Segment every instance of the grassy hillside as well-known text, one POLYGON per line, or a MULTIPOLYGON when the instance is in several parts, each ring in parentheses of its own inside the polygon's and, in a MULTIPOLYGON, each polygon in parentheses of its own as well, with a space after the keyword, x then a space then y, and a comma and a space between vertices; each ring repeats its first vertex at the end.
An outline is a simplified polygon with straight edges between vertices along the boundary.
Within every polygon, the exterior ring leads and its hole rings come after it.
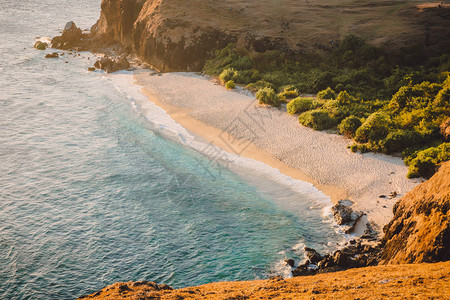
POLYGON ((227 282, 213 283, 196 287, 192 287, 176 290, 169 290, 167 286, 158 286, 152 283, 148 284, 144 282, 136 283, 116 283, 93 295, 84 297, 83 299, 229 299, 314 299, 412 299, 441 299, 450 293, 450 262, 443 263, 408 265, 380 266, 349 270, 341 272, 294 278, 283 280, 267 280, 243 282, 227 282))

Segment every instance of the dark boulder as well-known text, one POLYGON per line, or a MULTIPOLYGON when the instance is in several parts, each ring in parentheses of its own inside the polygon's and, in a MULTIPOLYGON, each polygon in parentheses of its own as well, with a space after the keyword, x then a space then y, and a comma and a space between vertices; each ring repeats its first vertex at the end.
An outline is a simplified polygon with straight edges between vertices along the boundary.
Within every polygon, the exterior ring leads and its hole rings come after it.
POLYGON ((61 36, 57 36, 52 39, 52 47, 54 48, 68 50, 66 49, 70 49, 76 45, 78 45, 83 35, 81 29, 76 26, 74 22, 71 21, 66 24, 62 34, 61 36))
POLYGON ((345 233, 349 233, 353 232, 354 228, 355 227, 357 222, 363 215, 363 213, 355 211, 353 211, 351 207, 348 205, 346 205, 344 201, 339 201, 338 204, 334 205, 332 208, 333 217, 337 224, 341 226, 345 226, 345 233))
POLYGON ((94 67, 90 67, 89 66, 88 71, 92 72, 96 70, 96 68, 94 67))
POLYGON ((35 48, 38 50, 45 50, 47 48, 48 44, 44 42, 38 41, 36 41, 34 45, 34 49, 35 48))
POLYGON ((66 24, 62 34, 62 38, 66 44, 67 43, 68 43, 72 45, 76 44, 81 38, 82 36, 82 30, 76 26, 74 22, 72 21, 71 21, 67 23, 66 24))
POLYGON ((311 248, 305 247, 304 249, 309 260, 312 264, 316 264, 322 260, 323 258, 316 250, 311 248))
POLYGON ((59 56, 60 55, 56 52, 52 52, 54 53, 48 54, 44 57, 46 58, 58 58, 59 56))
POLYGON ((125 56, 122 56, 117 62, 120 67, 120 69, 125 70, 129 68, 130 66, 130 64, 125 56))
POLYGON ((285 259, 284 263, 285 262, 287 266, 289 266, 293 268, 295 265, 295 261, 292 259, 285 259))

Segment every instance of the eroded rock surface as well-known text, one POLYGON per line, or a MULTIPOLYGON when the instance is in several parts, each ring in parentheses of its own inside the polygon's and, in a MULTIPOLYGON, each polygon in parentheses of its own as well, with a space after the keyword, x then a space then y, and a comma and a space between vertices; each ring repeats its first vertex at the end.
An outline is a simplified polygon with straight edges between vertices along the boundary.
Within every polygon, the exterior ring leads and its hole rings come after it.
POLYGON ((440 170, 430 179, 424 183, 418 186, 399 200, 394 207, 394 217, 390 223, 384 227, 385 235, 383 241, 384 244, 382 256, 383 263, 395 264, 396 263, 414 263, 443 261, 450 260, 450 161, 441 166, 440 170))

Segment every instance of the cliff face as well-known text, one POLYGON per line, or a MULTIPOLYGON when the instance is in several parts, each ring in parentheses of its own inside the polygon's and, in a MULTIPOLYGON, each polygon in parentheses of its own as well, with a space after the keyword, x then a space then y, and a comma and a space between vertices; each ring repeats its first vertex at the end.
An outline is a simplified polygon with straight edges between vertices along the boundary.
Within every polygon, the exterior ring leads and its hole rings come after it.
POLYGON ((120 43, 130 51, 134 50, 139 56, 162 71, 199 70, 213 50, 222 48, 232 41, 242 47, 259 51, 278 49, 297 55, 326 50, 335 47, 345 34, 353 33, 361 36, 374 45, 396 49, 413 45, 422 45, 430 49, 443 48, 450 34, 449 18, 450 14, 450 5, 416 7, 421 1, 411 0, 399 2, 395 1, 351 0, 330 0, 325 4, 319 0, 300 2, 296 0, 273 1, 269 0, 226 0, 103 0, 101 6, 101 17, 93 29, 94 33, 120 43))
POLYGON ((394 217, 390 223, 385 226, 384 248, 382 255, 383 263, 395 264, 402 263, 413 263, 443 261, 450 260, 450 162, 446 162, 433 177, 404 196, 394 207, 394 217))

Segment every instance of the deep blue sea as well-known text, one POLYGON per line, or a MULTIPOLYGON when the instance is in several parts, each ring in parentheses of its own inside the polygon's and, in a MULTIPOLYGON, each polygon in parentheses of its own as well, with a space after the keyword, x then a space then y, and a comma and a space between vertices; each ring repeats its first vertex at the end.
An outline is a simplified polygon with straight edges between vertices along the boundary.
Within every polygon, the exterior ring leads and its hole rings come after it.
POLYGON ((133 96, 118 87, 118 79, 98 72, 89 73, 85 70, 93 64, 94 57, 86 52, 75 56, 66 54, 60 59, 44 59, 44 55, 53 50, 40 51, 33 49, 35 37, 56 36, 68 20, 73 20, 81 29, 89 28, 99 17, 101 0, 53 1, 0 0, 0 299, 70 299, 94 292, 117 281, 148 280, 180 287, 227 280, 246 280, 266 277, 275 274, 290 274, 282 262, 286 257, 303 260, 303 245, 322 251, 331 250, 342 238, 323 214, 323 204, 318 209, 315 197, 323 197, 306 186, 303 193, 268 179, 261 174, 235 173, 219 165, 212 166, 219 176, 209 176, 200 165, 211 165, 211 159, 171 138, 140 111, 133 96))

